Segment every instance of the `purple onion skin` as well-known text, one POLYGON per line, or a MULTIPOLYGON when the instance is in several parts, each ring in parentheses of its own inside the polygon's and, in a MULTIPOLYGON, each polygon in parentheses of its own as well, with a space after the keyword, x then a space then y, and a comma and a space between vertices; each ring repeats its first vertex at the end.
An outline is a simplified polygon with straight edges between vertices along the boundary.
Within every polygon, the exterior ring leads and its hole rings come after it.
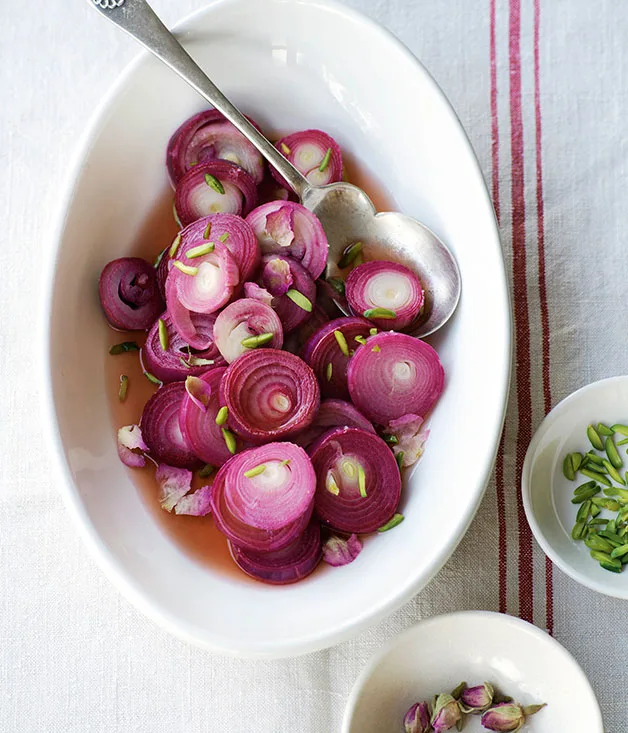
POLYGON ((186 394, 185 387, 182 382, 174 382, 161 387, 148 401, 144 407, 141 422, 142 435, 152 458, 162 463, 179 468, 195 469, 200 463, 181 433, 179 425, 179 413, 182 402, 186 394))
POLYGON ((160 293, 155 270, 151 264, 140 258, 130 257, 116 259, 107 264, 100 275, 99 288, 100 300, 105 316, 112 327, 121 330, 147 330, 165 307, 160 293))
MULTIPOLYGON (((314 214, 298 203, 287 201, 273 201, 258 207, 248 214, 247 221, 253 228, 263 254, 278 254, 298 260, 314 280, 320 276, 326 267, 329 247, 325 233, 320 222, 314 214), (290 242, 285 241, 281 245, 267 230, 269 222, 279 215, 285 215, 286 225, 293 238, 290 242)), ((285 230, 281 227, 281 232, 285 234, 285 230)))
POLYGON ((299 433, 312 423, 320 404, 320 390, 314 373, 302 360, 286 351, 259 348, 245 353, 228 367, 221 383, 221 403, 229 408, 229 426, 243 438, 255 444, 287 439, 299 433), (277 406, 279 400, 290 405, 285 411, 281 411, 277 406), (270 405, 271 392, 276 402, 270 405), (282 375, 284 380, 278 380, 278 375, 282 375))
MULTIPOLYGON (((292 278, 291 289, 295 289, 303 295, 314 305, 316 297, 316 285, 305 268, 301 266, 299 262, 290 257, 273 254, 262 256, 262 273, 258 279, 258 283, 267 290, 268 283, 264 278, 264 272, 268 272, 267 266, 275 260, 279 260, 288 264, 292 278)), ((272 306, 281 320, 284 332, 288 333, 305 324, 312 317, 312 313, 305 310, 299 306, 287 295, 272 298, 272 306)))
MULTIPOLYGON (((311 129, 303 131, 296 132, 281 138, 275 145, 289 161, 314 185, 325 185, 343 180, 343 163, 341 150, 337 142, 325 132, 315 129, 311 129), (309 162, 299 159, 298 150, 303 145, 312 145, 319 149, 321 155, 317 159, 309 162), (324 171, 319 170, 328 149, 331 153, 324 171)), ((281 175, 271 165, 270 170, 276 181, 283 187, 289 187, 281 175)))
POLYGON ((245 170, 227 161, 217 160, 196 166, 186 173, 178 183, 175 192, 174 208, 181 226, 185 227, 197 220, 211 214, 222 213, 228 213, 245 216, 254 208, 257 202, 257 192, 255 182, 245 170), (231 201, 228 193, 215 195, 226 199, 216 199, 220 204, 222 208, 208 210, 195 201, 195 194, 207 187, 206 175, 214 176, 227 190, 230 185, 238 191, 239 201, 231 201))
MULTIPOLYGON (((260 261, 260 250, 254 233, 250 226, 240 217, 233 214, 219 214, 203 217, 194 222, 181 231, 181 240, 176 255, 177 260, 191 249, 210 242, 220 242, 229 250, 238 267, 241 282, 250 278, 258 269, 260 261), (205 240, 205 234, 209 227, 209 238, 205 240)), ((186 259, 186 263, 193 264, 192 262, 186 259)))
POLYGON ((388 304, 381 302, 376 302, 369 290, 373 284, 373 278, 379 278, 390 272, 399 278, 403 278, 406 282, 411 294, 408 302, 390 309, 395 313, 396 317, 392 319, 369 318, 377 327, 386 330, 402 330, 415 322, 421 311, 424 301, 424 292, 421 284, 414 272, 401 264, 387 261, 370 261, 357 266, 349 274, 346 281, 346 296, 350 309, 354 314, 362 316, 364 312, 370 309, 380 307, 390 308, 388 304))
POLYGON ((356 427, 375 434, 375 429, 368 419, 363 416, 351 403, 336 399, 327 399, 322 401, 318 413, 311 426, 293 439, 295 443, 306 448, 332 428, 339 427, 356 427))
POLYGON ((209 400, 205 412, 194 403, 192 398, 186 393, 182 400, 179 413, 179 426, 184 439, 196 457, 205 463, 220 466, 227 462, 231 457, 223 436, 220 426, 216 425, 215 419, 220 408, 219 395, 220 383, 226 368, 216 368, 206 372, 199 377, 209 386, 211 391, 209 400))
POLYGON ((383 332, 369 338, 366 345, 358 349, 348 365, 347 380, 352 401, 359 410, 374 423, 384 425, 409 413, 424 417, 433 407, 444 389, 444 371, 436 351, 425 342, 411 336, 394 332, 383 332))
POLYGON ((328 322, 312 335, 303 347, 302 358, 311 366, 318 378, 321 386, 321 393, 325 397, 349 400, 349 390, 347 382, 347 371, 351 357, 344 355, 333 332, 338 330, 344 335, 349 349, 357 351, 360 347, 360 343, 355 341, 355 336, 368 338, 372 324, 365 319, 354 317, 343 317, 328 322), (328 366, 332 364, 331 378, 328 378, 328 366))
POLYGON ((284 348, 292 353, 299 355, 304 345, 311 336, 322 326, 329 321, 328 315, 316 304, 308 319, 299 328, 292 331, 284 342, 284 348))
MULTIPOLYGON (((241 146, 244 154, 238 164, 250 174, 258 185, 264 176, 264 165, 263 158, 256 150, 218 110, 211 109, 200 112, 188 119, 175 131, 168 144, 166 164, 173 189, 182 177, 197 164, 206 162, 220 158, 218 147, 213 140, 207 139, 213 137, 217 129, 223 134, 227 132, 235 138, 241 146)), ((247 115, 250 122, 261 132, 259 125, 247 115)))
POLYGON ((168 273, 171 264, 169 254, 170 245, 162 250, 160 259, 156 271, 157 280, 160 293, 163 301, 165 302, 166 296, 165 286, 168 273))
POLYGON ((258 187, 258 205, 262 205, 268 203, 276 201, 298 201, 295 193, 281 186, 280 186, 270 173, 267 173, 263 181, 258 187))
POLYGON ((164 322, 168 336, 168 348, 165 352, 161 345, 159 334, 159 318, 155 321, 148 333, 145 343, 140 352, 140 357, 144 370, 152 374, 164 383, 184 380, 189 376, 199 376, 209 369, 226 365, 225 361, 212 340, 211 327, 215 320, 215 316, 195 316, 195 320, 209 331, 207 335, 209 346, 201 351, 191 351, 192 357, 214 361, 214 365, 186 366, 180 359, 189 360, 189 354, 186 343, 181 337, 175 328, 169 312, 165 312, 159 317, 164 322))
POLYGON ((304 531, 311 519, 313 507, 313 501, 298 519, 278 530, 266 530, 253 527, 241 520, 231 509, 225 497, 226 482, 236 460, 240 460, 237 454, 219 469, 212 485, 212 494, 211 498, 212 510, 217 528, 234 544, 240 548, 255 553, 265 553, 283 549, 296 541, 304 531))
POLYGON ((401 493, 401 476, 393 455, 386 443, 376 435, 358 428, 337 428, 326 433, 310 447, 309 451, 317 477, 317 488, 315 502, 315 512, 324 524, 340 532, 360 534, 373 532, 390 520, 396 511, 401 493), (340 463, 344 457, 359 462, 364 471, 366 496, 360 495, 357 474, 349 481, 341 475, 340 463), (336 494, 330 491, 328 475, 331 469, 340 492, 336 494))
POLYGON ((291 544, 283 549, 265 553, 252 553, 230 543, 230 552, 236 564, 249 576, 264 583, 276 585, 286 585, 302 580, 313 572, 322 559, 321 536, 319 522, 311 522, 300 536, 291 544))

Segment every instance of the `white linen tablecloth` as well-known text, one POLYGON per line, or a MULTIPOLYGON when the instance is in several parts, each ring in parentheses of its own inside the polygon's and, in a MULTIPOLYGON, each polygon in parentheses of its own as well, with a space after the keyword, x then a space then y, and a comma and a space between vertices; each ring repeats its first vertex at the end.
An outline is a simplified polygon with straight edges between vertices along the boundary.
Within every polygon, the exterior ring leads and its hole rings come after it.
MULTIPOLYGON (((494 609, 520 615, 553 632, 583 666, 601 700, 607 733, 628 732, 628 638, 624 625, 628 605, 584 589, 548 564, 531 537, 518 501, 518 474, 528 441, 547 409, 574 389, 598 378, 625 373, 627 353, 621 306, 628 301, 628 282, 625 252, 628 91, 628 12, 612 0, 348 0, 398 34, 427 66, 451 100, 469 134, 494 195, 516 306, 516 366, 504 442, 493 479, 475 523, 444 570, 419 596, 383 623, 328 651, 286 661, 244 661, 212 655, 174 639, 136 612, 93 564, 62 504, 43 435, 37 393, 41 350, 36 340, 39 293, 38 257, 47 246, 71 152, 99 100, 138 47, 81 2, 0 1, 0 259, 0 430, 2 490, 0 494, 0 732, 5 733, 196 733, 241 731, 327 733, 338 730, 347 694, 361 668, 383 642, 424 616, 460 609, 494 609)), ((203 4, 203 0, 154 0, 155 8, 169 24, 203 4)))

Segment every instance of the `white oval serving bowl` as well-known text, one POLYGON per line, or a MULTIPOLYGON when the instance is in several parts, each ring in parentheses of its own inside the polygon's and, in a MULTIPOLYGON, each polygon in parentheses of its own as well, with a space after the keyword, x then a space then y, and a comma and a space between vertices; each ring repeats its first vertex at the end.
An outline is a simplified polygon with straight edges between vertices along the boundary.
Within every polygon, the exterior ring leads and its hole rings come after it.
POLYGON ((108 260, 132 253, 136 235, 167 190, 164 156, 169 135, 185 118, 205 106, 200 98, 170 71, 145 53, 128 69, 98 111, 81 148, 72 176, 50 267, 47 300, 48 384, 51 431, 64 476, 61 485, 68 505, 92 551, 111 578, 138 608, 184 639, 222 652, 255 656, 289 656, 333 645, 385 616, 413 596, 439 571, 465 532, 481 500, 490 473, 503 421, 510 371, 510 307, 499 240, 492 208, 478 164, 455 114, 425 69, 393 36, 363 16, 329 0, 223 0, 186 20, 177 28, 182 41, 220 87, 267 129, 288 130, 321 127, 333 135, 395 194, 397 208, 429 225, 452 249, 461 267, 463 294, 455 317, 432 342, 439 350, 447 376, 447 388, 431 419, 432 434, 425 455, 406 487, 401 507, 408 519, 395 530, 372 539, 354 564, 338 569, 325 568, 296 585, 278 588, 217 574, 191 560, 160 530, 118 460, 104 388, 104 364, 107 327, 100 311, 96 286, 99 273, 108 260))
MULTIPOLYGON (((560 731, 586 731, 590 733, 604 733, 600 709, 594 693, 583 671, 568 652, 545 632, 517 618, 492 612, 468 611, 426 619, 392 640, 369 663, 356 682, 348 700, 341 733, 378 733, 403 730, 403 716, 414 703, 432 699, 433 694, 452 691, 463 679, 471 686, 489 681, 502 693, 525 705, 545 702, 548 706, 531 717, 521 730, 537 733, 556 733, 560 731)), ((469 716, 463 729, 468 733, 484 732, 479 716, 469 716)))
MULTIPOLYGON (((628 420, 628 376, 618 376, 592 383, 574 392, 553 408, 539 427, 527 451, 522 474, 522 497, 527 518, 535 538, 544 551, 561 570, 583 585, 601 593, 628 600, 628 569, 618 574, 604 570, 590 555, 590 551, 583 542, 572 540, 571 533, 579 506, 571 503, 574 488, 589 479, 579 476, 572 482, 565 478, 562 471, 563 460, 567 453, 578 451, 583 453, 591 449, 586 434, 586 428, 590 423, 625 424, 628 420)), ((628 461, 624 446, 618 449, 627 469, 628 461)), ((602 516, 611 517, 612 513, 603 512, 602 516)))

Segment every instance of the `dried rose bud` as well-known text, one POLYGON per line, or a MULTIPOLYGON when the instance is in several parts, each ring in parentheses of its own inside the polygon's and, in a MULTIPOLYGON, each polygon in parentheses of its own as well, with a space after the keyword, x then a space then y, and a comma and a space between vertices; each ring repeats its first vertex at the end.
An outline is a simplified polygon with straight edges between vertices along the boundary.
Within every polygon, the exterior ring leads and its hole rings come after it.
POLYGON ((409 709, 404 718, 404 724, 406 733, 427 733, 431 730, 430 721, 429 709, 426 702, 416 703, 409 709))
POLYGON ((546 704, 534 705, 523 707, 517 703, 510 703, 506 702, 497 705, 483 714, 481 721, 483 727, 489 730, 509 733, 519 731, 526 721, 526 717, 537 713, 546 704))
POLYGON ((494 689, 490 683, 486 682, 484 684, 472 687, 467 687, 460 693, 459 701, 462 712, 469 714, 479 714, 484 712, 489 709, 493 701, 494 693, 494 689))
POLYGON ((461 719, 461 712, 457 701, 450 694, 439 694, 435 701, 431 722, 434 733, 439 733, 452 729, 461 719))

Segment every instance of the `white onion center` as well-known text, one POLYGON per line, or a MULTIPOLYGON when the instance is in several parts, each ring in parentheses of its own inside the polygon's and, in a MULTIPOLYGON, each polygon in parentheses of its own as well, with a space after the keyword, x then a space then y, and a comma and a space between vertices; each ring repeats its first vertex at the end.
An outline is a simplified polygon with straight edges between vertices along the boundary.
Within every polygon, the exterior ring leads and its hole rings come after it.
POLYGON ((281 392, 277 392, 272 396, 271 400, 271 404, 274 409, 281 413, 285 413, 289 412, 292 406, 292 403, 289 397, 285 394, 281 392))
POLYGON ((194 279, 193 285, 196 292, 201 299, 213 298, 222 291, 224 286, 223 275, 218 265, 212 262, 206 260, 199 265, 198 272, 194 279))
POLYGON ((297 149, 294 152, 294 164, 300 171, 308 171, 315 167, 319 167, 325 155, 326 151, 319 146, 311 143, 304 143, 298 145, 297 149))
POLYGON ((403 274, 397 272, 385 271, 372 276, 369 280, 366 285, 364 293, 365 300, 372 307, 384 308, 389 310, 396 311, 406 305, 411 301, 413 294, 413 289, 410 280, 403 274))
POLYGON ((223 195, 204 182, 195 187, 191 197, 191 203, 194 211, 202 216, 216 213, 237 213, 241 210, 242 204, 242 195, 239 189, 234 185, 225 181, 221 181, 225 192, 223 195))
POLYGON ((392 377, 393 389, 399 388, 403 390, 410 388, 411 389, 415 382, 416 378, 416 367, 412 362, 404 361, 399 361, 394 364, 392 371, 392 377))

